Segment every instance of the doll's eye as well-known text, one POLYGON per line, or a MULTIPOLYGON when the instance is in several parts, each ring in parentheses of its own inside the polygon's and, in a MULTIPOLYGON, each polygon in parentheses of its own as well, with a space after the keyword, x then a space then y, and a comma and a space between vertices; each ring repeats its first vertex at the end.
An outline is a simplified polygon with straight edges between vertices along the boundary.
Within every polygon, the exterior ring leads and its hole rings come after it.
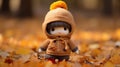
POLYGON ((56 29, 53 28, 50 30, 54 31, 56 29))
POLYGON ((64 26, 64 30, 67 30, 66 26, 65 28, 64 26))

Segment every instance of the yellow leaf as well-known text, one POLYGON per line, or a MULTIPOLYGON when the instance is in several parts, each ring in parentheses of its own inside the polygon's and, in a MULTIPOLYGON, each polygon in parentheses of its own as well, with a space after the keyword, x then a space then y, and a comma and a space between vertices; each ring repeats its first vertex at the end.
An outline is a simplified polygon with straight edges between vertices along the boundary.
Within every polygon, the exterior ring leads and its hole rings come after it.
POLYGON ((92 50, 91 54, 92 56, 96 56, 100 55, 102 51, 99 49, 96 49, 92 50))
POLYGON ((83 64, 82 67, 94 67, 92 65, 88 64, 83 64))
POLYGON ((104 64, 103 67, 115 67, 113 63, 109 62, 108 62, 104 64))
POLYGON ((32 51, 29 49, 21 47, 21 48, 16 49, 15 53, 16 51, 16 54, 22 54, 22 55, 26 54, 30 54, 32 51))
POLYGON ((120 58, 120 55, 119 54, 115 54, 113 57, 112 56, 110 60, 114 63, 117 64, 120 64, 120 60, 119 62, 120 58))

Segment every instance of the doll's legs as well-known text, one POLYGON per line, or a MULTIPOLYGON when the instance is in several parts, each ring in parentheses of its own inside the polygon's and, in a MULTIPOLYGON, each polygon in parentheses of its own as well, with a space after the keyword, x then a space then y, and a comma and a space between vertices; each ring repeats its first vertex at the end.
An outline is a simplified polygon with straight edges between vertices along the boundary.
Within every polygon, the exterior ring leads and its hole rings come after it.
POLYGON ((58 63, 59 62, 60 62, 64 60, 67 61, 69 60, 69 56, 68 55, 66 56, 60 56, 50 55, 46 54, 45 57, 46 59, 52 61, 52 63, 56 63, 56 59, 58 63))
POLYGON ((60 61, 64 61, 62 60, 68 61, 69 60, 69 56, 57 56, 57 59, 60 61))

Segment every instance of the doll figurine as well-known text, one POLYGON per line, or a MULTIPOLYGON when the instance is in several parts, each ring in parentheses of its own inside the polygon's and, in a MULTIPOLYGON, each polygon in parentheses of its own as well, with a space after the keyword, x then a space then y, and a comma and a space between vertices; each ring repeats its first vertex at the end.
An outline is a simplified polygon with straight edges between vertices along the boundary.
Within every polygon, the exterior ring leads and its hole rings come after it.
POLYGON ((67 6, 65 2, 63 1, 57 1, 53 3, 52 3, 50 7, 50 11, 46 14, 44 21, 42 25, 42 28, 47 37, 46 41, 43 42, 43 44, 41 44, 39 50, 38 49, 39 53, 45 51, 45 59, 50 60, 54 63, 56 60, 60 61, 64 60, 67 61, 69 60, 69 56, 72 50, 72 52, 80 53, 79 52, 78 47, 74 44, 73 43, 70 39, 75 27, 75 23, 72 15, 67 9, 67 6))

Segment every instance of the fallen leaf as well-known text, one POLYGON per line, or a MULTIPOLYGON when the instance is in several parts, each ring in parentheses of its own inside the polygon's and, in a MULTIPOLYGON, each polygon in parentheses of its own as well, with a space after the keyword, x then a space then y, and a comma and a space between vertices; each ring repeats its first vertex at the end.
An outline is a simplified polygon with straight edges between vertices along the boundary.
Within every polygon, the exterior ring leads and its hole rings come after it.
POLYGON ((13 63, 13 59, 9 57, 7 57, 4 62, 9 64, 13 63))
POLYGON ((103 67, 115 67, 113 63, 109 62, 108 62, 104 64, 103 67))

